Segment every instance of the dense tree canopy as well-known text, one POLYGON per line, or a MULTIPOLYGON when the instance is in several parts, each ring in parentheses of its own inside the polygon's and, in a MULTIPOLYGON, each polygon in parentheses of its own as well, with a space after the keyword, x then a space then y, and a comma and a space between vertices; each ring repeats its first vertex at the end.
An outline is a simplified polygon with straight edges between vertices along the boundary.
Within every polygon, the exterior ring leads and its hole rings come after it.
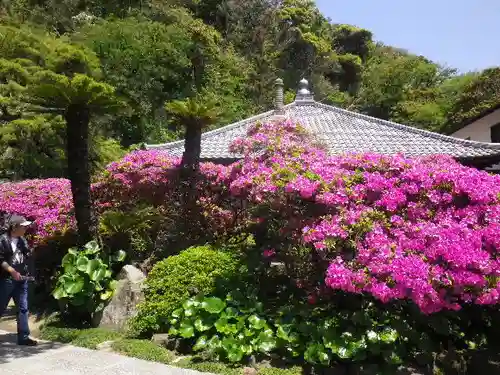
POLYGON ((0 54, 0 169, 3 178, 66 177, 66 122, 59 103, 33 100, 36 88, 46 79, 55 79, 56 85, 42 86, 43 93, 50 87, 52 100, 68 100, 74 96, 76 74, 83 75, 98 85, 109 85, 111 98, 125 104, 117 111, 108 111, 105 105, 90 121, 90 159, 94 171, 135 145, 170 141, 184 136, 178 116, 166 110, 170 105, 194 98, 201 98, 217 108, 218 117, 210 127, 218 127, 272 107, 274 79, 282 76, 286 90, 285 100, 290 101, 300 79, 306 77, 310 79, 317 100, 374 116, 434 131, 446 133, 498 103, 500 97, 499 68, 463 74, 401 49, 377 43, 369 30, 343 24, 337 24, 323 16, 312 0, 156 0, 117 2, 90 0, 76 1, 68 0, 13 0, 1 3, 0 54))

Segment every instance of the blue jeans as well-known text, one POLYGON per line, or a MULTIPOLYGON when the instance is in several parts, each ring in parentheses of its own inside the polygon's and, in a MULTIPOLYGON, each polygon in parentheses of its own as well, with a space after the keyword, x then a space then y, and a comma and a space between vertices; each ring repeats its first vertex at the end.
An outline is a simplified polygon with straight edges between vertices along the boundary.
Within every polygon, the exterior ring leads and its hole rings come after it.
POLYGON ((0 317, 3 315, 12 297, 17 309, 17 323, 18 341, 22 341, 28 339, 30 334, 28 319, 28 281, 15 281, 11 279, 0 279, 0 317))

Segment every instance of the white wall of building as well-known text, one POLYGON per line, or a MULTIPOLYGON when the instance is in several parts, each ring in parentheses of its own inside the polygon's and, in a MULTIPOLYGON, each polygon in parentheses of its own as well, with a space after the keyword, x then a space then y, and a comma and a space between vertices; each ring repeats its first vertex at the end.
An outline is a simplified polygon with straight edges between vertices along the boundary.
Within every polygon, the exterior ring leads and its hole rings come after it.
POLYGON ((487 115, 464 127, 452 134, 451 136, 463 139, 469 139, 474 141, 487 142, 491 142, 491 136, 490 129, 492 126, 500 123, 500 109, 497 110, 487 115))

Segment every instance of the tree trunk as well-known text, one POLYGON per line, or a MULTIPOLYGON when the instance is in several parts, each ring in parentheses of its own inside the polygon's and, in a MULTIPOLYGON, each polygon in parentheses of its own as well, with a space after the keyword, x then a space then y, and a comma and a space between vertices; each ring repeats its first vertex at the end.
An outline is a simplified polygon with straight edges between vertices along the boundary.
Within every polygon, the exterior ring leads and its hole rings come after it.
POLYGON ((200 228, 200 213, 197 204, 198 194, 197 185, 200 160, 202 127, 194 122, 190 124, 186 124, 184 153, 182 158, 180 175, 181 181, 181 198, 183 209, 183 219, 182 221, 184 226, 183 231, 188 238, 196 238, 200 228))
POLYGON ((64 115, 67 125, 67 145, 68 175, 71 182, 71 187, 79 240, 80 246, 96 238, 97 232, 97 228, 93 214, 90 187, 89 154, 89 132, 90 112, 87 107, 79 105, 72 105, 67 110, 64 115))
POLYGON ((194 172, 198 171, 199 167, 201 151, 201 145, 202 127, 198 124, 192 123, 186 126, 185 137, 185 142, 184 151, 182 159, 182 167, 189 170, 194 172))

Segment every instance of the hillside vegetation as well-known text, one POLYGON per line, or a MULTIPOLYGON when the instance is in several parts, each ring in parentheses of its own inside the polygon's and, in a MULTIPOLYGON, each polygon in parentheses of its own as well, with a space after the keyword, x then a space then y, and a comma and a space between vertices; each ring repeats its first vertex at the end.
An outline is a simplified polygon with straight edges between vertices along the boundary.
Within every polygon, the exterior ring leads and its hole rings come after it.
POLYGON ((94 172, 142 142, 156 143, 179 139, 182 135, 177 126, 175 116, 169 116, 169 104, 197 101, 216 109, 217 119, 211 127, 221 126, 272 107, 274 79, 284 78, 287 100, 291 100, 301 78, 308 77, 318 101, 409 125, 445 133, 497 103, 500 97, 500 68, 462 74, 404 50, 381 44, 374 40, 370 30, 335 23, 325 17, 311 0, 143 0, 139 1, 75 0, 13 0, 1 2, 0 54, 0 170, 3 178, 67 177, 66 142, 69 133, 65 129, 69 110, 83 103, 93 109, 90 124, 91 140, 90 157, 94 172))

